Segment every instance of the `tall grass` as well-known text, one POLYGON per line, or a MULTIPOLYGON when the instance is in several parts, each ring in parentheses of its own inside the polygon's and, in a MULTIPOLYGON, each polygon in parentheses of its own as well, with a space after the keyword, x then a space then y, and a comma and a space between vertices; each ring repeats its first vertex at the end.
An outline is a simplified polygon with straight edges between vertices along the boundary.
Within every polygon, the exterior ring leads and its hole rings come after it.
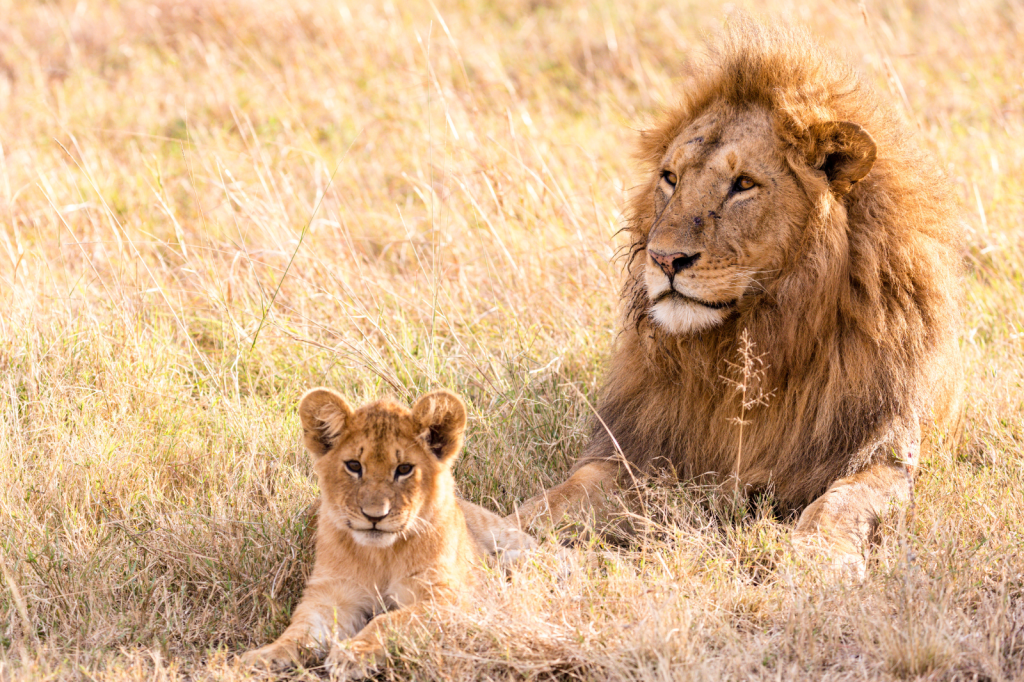
MULTIPOLYGON (((435 385, 458 390, 470 404, 469 440, 456 474, 464 495, 500 512, 562 478, 585 440, 588 416, 614 336, 619 212, 636 176, 628 155, 638 127, 674 97, 705 31, 715 31, 735 6, 641 0, 380 3, 266 0, 0 1, 0 586, 0 679, 243 679, 233 653, 270 640, 287 621, 312 557, 306 508, 317 494, 293 408, 304 388, 327 383, 359 401, 390 394, 404 401, 435 385)), ((804 24, 854 63, 902 112, 953 180, 968 231, 969 302, 962 346, 971 383, 964 447, 923 465, 912 519, 894 513, 863 584, 838 584, 789 558, 789 525, 754 506, 740 521, 717 502, 718 491, 680 485, 651 489, 644 506, 656 516, 628 547, 591 543, 572 554, 572 571, 549 549, 509 577, 484 577, 476 609, 435 615, 428 628, 399 637, 387 679, 1019 679, 1024 678, 1024 217, 1024 5, 1018 0, 851 2, 770 0, 756 9, 804 24)))

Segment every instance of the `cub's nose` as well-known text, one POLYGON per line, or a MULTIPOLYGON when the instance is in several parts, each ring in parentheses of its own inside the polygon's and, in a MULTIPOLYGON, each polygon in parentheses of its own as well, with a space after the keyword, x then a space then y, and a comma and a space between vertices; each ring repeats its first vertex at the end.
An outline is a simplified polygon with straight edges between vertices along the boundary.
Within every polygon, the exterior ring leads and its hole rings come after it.
POLYGON ((389 505, 384 504, 374 508, 361 508, 361 512, 367 520, 373 523, 377 523, 387 517, 390 512, 389 505))
POLYGON ((691 267, 698 261, 701 256, 700 252, 689 254, 679 252, 667 254, 651 250, 648 253, 656 265, 671 279, 680 272, 691 267))

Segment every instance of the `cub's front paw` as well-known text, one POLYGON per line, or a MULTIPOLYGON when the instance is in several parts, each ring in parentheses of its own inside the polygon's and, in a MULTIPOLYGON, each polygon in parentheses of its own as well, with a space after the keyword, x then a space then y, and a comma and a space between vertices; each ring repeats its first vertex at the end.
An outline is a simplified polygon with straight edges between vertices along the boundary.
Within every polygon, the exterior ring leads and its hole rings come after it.
POLYGON ((332 679, 339 680, 359 680, 373 675, 381 669, 386 657, 385 650, 380 645, 357 640, 348 640, 343 642, 333 645, 325 662, 325 666, 332 679))
POLYGON ((299 663, 297 653, 290 648, 273 642, 272 644, 245 653, 240 657, 243 665, 274 671, 279 671, 287 669, 299 663))

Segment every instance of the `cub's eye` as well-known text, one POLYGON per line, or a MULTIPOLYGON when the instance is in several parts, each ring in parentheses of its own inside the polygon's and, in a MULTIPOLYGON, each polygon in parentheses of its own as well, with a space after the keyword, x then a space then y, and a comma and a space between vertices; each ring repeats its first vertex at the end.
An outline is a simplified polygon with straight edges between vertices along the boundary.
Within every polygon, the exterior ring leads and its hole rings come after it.
POLYGON ((360 474, 362 469, 359 460, 349 460, 345 462, 346 469, 354 474, 360 474))
POLYGON ((675 173, 668 170, 663 170, 661 174, 661 178, 671 186, 675 187, 678 179, 675 173))
POLYGON ((732 188, 732 192, 743 192, 752 189, 756 184, 751 178, 744 176, 739 176, 734 182, 732 188))
POLYGON ((407 463, 403 463, 396 468, 395 474, 395 478, 404 477, 411 473, 414 465, 407 463))

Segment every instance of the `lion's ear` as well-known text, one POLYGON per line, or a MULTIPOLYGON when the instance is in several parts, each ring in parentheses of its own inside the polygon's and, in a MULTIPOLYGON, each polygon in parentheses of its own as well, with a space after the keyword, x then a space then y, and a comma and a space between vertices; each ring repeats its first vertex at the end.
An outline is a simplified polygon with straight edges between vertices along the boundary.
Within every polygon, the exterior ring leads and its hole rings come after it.
POLYGON ((305 446, 315 458, 321 457, 333 448, 344 431, 352 415, 352 411, 342 396, 328 388, 315 388, 305 393, 299 403, 298 412, 302 425, 305 446))
POLYGON ((841 121, 831 121, 812 125, 810 131, 816 142, 816 153, 812 163, 814 167, 824 172, 828 178, 830 186, 837 195, 844 195, 849 191, 852 185, 867 175, 876 160, 877 146, 870 134, 858 124, 841 121))
POLYGON ((412 417, 420 431, 420 437, 430 452, 443 462, 449 464, 453 462, 462 446, 464 432, 467 421, 467 413, 463 401, 455 394, 446 390, 438 390, 425 395, 416 402, 412 409, 412 417))

